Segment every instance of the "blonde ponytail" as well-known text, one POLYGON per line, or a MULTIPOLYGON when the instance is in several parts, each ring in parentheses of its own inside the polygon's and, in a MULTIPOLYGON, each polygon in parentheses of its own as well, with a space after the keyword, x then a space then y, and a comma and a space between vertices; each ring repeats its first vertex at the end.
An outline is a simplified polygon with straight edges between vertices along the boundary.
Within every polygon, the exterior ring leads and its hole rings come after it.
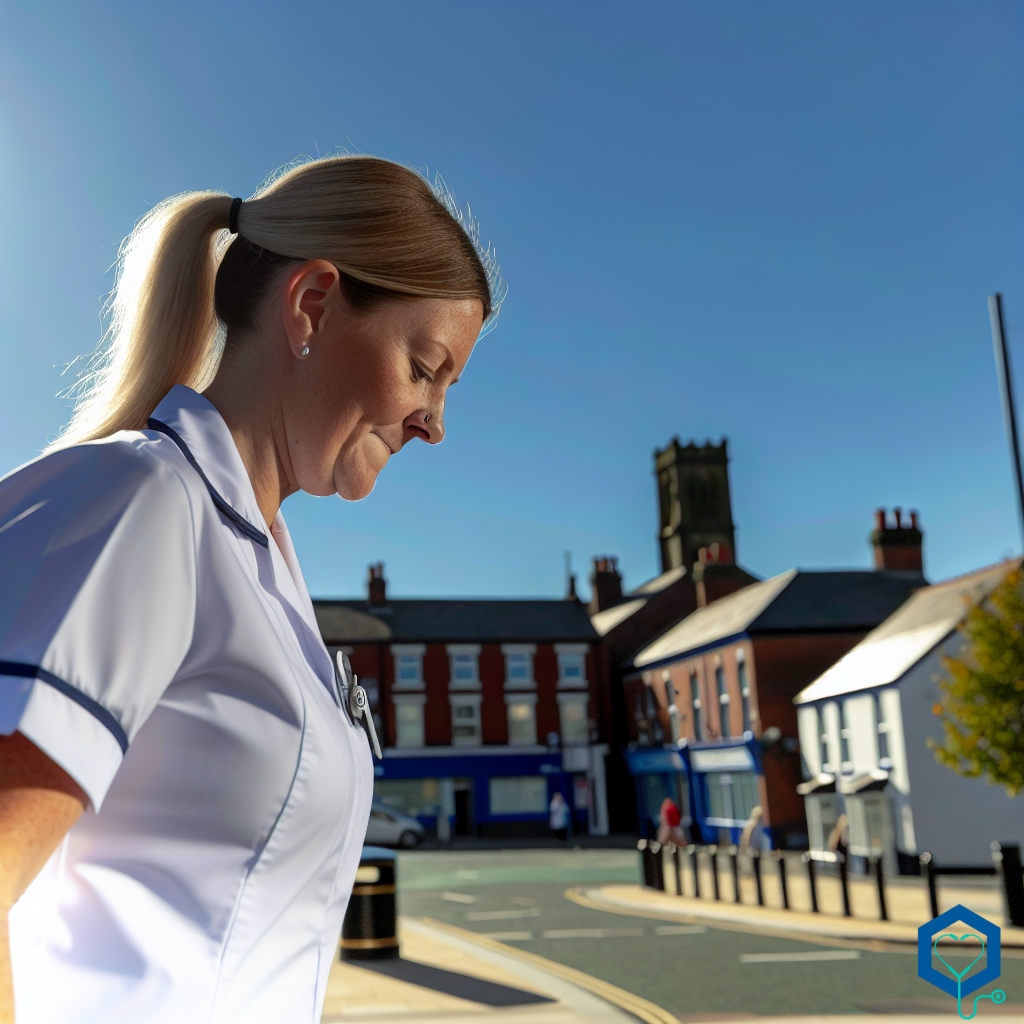
POLYGON ((245 331, 266 288, 269 273, 290 262, 324 258, 336 264, 349 295, 361 310, 395 297, 478 298, 483 304, 487 327, 492 326, 505 292, 492 249, 480 246, 474 221, 462 215, 441 180, 432 187, 419 173, 373 157, 332 157, 294 166, 272 179, 240 208, 237 236, 227 234, 232 197, 214 192, 189 192, 163 201, 140 221, 121 247, 116 284, 108 305, 109 327, 96 357, 70 392, 77 401, 70 423, 50 449, 101 438, 123 429, 140 429, 171 386, 180 382, 200 391, 213 379, 225 340, 245 331))

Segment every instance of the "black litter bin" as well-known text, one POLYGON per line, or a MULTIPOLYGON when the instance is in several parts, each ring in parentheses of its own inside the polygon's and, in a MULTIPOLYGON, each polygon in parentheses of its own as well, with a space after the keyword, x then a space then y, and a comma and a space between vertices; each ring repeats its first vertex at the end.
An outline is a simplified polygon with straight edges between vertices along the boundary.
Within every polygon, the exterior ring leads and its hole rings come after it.
POLYGON ((379 960, 399 957, 396 911, 396 865, 394 852, 384 848, 368 846, 364 848, 343 925, 340 947, 342 960, 379 960))

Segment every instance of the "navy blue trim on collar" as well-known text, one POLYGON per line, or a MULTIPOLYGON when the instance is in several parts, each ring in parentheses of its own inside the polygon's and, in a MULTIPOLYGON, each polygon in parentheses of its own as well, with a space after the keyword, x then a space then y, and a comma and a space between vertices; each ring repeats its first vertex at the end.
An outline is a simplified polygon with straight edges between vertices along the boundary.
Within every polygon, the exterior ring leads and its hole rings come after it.
POLYGON ((112 734, 119 745, 123 754, 127 752, 129 743, 126 733, 121 725, 109 710, 99 703, 59 677, 39 666, 18 662, 0 661, 0 675, 36 679, 52 687, 79 705, 92 715, 112 734))
POLYGON ((153 418, 148 418, 147 428, 167 435, 181 451, 187 461, 198 474, 207 488, 216 507, 238 529, 248 537, 265 548, 269 548, 269 537, 232 508, 213 486, 191 452, 183 438, 169 426, 153 418))

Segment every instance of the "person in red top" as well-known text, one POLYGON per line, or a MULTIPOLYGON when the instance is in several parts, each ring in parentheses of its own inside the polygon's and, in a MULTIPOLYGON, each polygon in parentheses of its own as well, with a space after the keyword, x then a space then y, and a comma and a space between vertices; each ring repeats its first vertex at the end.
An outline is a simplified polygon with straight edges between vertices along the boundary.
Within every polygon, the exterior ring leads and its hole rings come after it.
POLYGON ((681 814, 679 808, 670 797, 666 797, 661 804, 659 816, 658 842, 663 845, 670 841, 680 846, 688 845, 686 834, 681 824, 681 814))

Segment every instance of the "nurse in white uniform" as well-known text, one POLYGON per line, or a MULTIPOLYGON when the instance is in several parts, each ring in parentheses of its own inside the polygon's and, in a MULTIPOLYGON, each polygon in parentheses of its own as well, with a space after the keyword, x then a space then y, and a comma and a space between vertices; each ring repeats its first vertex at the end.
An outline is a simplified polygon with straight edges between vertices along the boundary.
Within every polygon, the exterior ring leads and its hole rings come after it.
POLYGON ((290 170, 247 202, 208 192, 168 199, 142 221, 124 248, 107 356, 89 380, 66 432, 48 453, 0 480, 0 899, 10 938, 0 927, 0 1021, 317 1022, 368 819, 374 773, 367 735, 350 705, 352 680, 334 666, 323 644, 279 504, 292 492, 363 498, 390 456, 411 439, 442 440, 445 391, 460 375, 484 324, 493 323, 503 290, 492 259, 444 193, 403 167, 368 157, 319 160, 290 170))

